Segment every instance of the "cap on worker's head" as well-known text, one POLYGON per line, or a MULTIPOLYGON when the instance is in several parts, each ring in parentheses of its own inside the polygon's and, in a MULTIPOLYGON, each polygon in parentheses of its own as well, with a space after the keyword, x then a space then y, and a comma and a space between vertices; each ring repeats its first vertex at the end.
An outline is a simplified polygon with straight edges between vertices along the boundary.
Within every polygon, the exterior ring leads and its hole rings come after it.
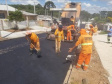
POLYGON ((30 35, 32 32, 31 31, 27 31, 26 34, 26 35, 30 35))
POLYGON ((86 29, 81 29, 80 32, 81 36, 83 34, 87 34, 86 29))
POLYGON ((73 18, 73 16, 70 17, 73 18))
POLYGON ((88 26, 93 27, 93 25, 91 24, 88 26))
POLYGON ((57 26, 60 28, 63 28, 63 26, 61 25, 57 26))

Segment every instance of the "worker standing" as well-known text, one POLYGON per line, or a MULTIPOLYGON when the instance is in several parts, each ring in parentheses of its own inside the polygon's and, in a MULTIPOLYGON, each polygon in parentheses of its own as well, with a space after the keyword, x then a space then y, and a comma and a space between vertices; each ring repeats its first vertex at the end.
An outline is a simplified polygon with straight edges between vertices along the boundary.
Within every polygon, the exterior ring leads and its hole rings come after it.
POLYGON ((30 54, 31 56, 34 52, 38 57, 41 57, 41 53, 40 46, 39 37, 33 32, 28 31, 27 33, 26 31, 26 39, 29 41, 30 45, 30 54))
POLYGON ((71 15, 70 21, 74 22, 72 23, 75 24, 75 18, 72 16, 71 15))
POLYGON ((58 29, 57 28, 54 34, 55 34, 55 49, 56 53, 59 53, 60 51, 61 45, 61 41, 64 41, 64 34, 62 29, 63 27, 64 26, 60 25, 59 24, 58 29))
POLYGON ((94 31, 95 32, 94 28, 92 24, 89 25, 90 27, 91 28, 86 30, 90 31, 89 34, 89 35, 93 36, 94 31))
POLYGON ((97 35, 98 27, 96 24, 94 28, 95 35, 97 35))
POLYGON ((73 48, 69 48, 71 49, 67 52, 72 52, 74 48, 80 44, 81 44, 81 51, 79 57, 78 62, 76 66, 76 68, 80 68, 83 62, 85 62, 83 69, 83 70, 87 70, 90 60, 92 51, 92 43, 93 45, 92 36, 88 34, 87 34, 85 29, 81 29, 80 32, 81 35, 73 48))
POLYGON ((74 25, 71 25, 67 27, 67 41, 70 41, 68 40, 73 41, 72 36, 72 32, 70 31, 74 30, 75 32, 75 28, 74 25))
POLYGON ((112 25, 108 31, 107 40, 109 44, 110 42, 110 37, 112 37, 112 25))

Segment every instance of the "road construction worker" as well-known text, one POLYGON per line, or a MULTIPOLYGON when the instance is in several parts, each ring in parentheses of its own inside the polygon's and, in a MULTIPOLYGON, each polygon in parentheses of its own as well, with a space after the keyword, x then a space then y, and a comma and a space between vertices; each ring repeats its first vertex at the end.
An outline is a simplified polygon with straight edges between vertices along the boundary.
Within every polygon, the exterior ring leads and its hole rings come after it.
POLYGON ((75 30, 75 26, 73 25, 71 25, 67 27, 67 41, 70 41, 68 40, 73 41, 71 31, 72 30, 76 31, 75 30))
POLYGON ((95 32, 95 34, 98 30, 98 26, 96 24, 94 28, 95 32))
POLYGON ((75 24, 75 18, 72 16, 71 15, 70 21, 74 22, 72 23, 75 24))
POLYGON ((28 31, 27 33, 26 31, 26 39, 29 41, 30 45, 30 54, 31 56, 34 52, 38 57, 41 57, 41 53, 40 46, 39 37, 33 32, 28 31))
POLYGON ((58 29, 57 28, 54 34, 55 34, 55 49, 56 53, 59 53, 60 51, 61 45, 61 41, 64 41, 64 34, 62 29, 63 27, 64 26, 60 25, 59 24, 58 29))
POLYGON ((83 62, 85 63, 83 69, 83 70, 87 70, 90 60, 92 51, 92 47, 93 41, 92 40, 92 36, 85 32, 87 31, 85 29, 81 29, 80 32, 81 35, 78 39, 78 40, 73 48, 69 48, 71 49, 67 52, 72 52, 74 48, 76 48, 80 43, 81 45, 81 49, 80 54, 78 60, 78 62, 76 66, 77 69, 80 68, 83 62))
POLYGON ((108 31, 107 40, 109 44, 110 42, 110 37, 112 37, 112 25, 108 31))
POLYGON ((89 35, 93 36, 93 32, 94 34, 95 32, 94 28, 92 24, 88 25, 90 26, 90 29, 87 29, 89 32, 90 30, 89 35))

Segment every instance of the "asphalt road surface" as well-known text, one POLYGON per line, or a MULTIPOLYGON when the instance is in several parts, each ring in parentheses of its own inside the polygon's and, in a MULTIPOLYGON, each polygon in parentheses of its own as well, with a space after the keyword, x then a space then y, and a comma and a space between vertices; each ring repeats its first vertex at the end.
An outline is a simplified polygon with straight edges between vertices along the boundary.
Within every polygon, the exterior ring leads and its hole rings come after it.
POLYGON ((0 84, 63 84, 65 77, 69 68, 70 63, 65 63, 65 59, 68 54, 68 49, 73 45, 75 45, 72 43, 62 42, 62 46, 60 55, 58 56, 55 52, 54 47, 55 49, 55 45, 54 41, 50 41, 45 39, 46 34, 43 34, 39 35, 40 39, 40 43, 42 52, 42 56, 41 58, 37 58, 37 56, 35 54, 31 56, 29 54, 29 45, 26 39, 24 38, 20 38, 6 41, 0 42, 0 84))

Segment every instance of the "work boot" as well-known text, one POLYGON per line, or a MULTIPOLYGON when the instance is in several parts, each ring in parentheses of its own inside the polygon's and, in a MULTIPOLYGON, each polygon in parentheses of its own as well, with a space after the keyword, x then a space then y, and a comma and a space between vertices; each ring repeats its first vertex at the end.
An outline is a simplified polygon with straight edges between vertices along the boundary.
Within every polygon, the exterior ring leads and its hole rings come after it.
POLYGON ((85 71, 87 71, 88 67, 84 66, 83 69, 85 71))
POLYGON ((36 52, 37 56, 37 58, 41 58, 42 57, 41 52, 40 50, 36 52))
POLYGON ((75 66, 76 69, 79 70, 80 66, 75 66))
POLYGON ((70 42, 73 42, 73 40, 70 40, 70 42))

